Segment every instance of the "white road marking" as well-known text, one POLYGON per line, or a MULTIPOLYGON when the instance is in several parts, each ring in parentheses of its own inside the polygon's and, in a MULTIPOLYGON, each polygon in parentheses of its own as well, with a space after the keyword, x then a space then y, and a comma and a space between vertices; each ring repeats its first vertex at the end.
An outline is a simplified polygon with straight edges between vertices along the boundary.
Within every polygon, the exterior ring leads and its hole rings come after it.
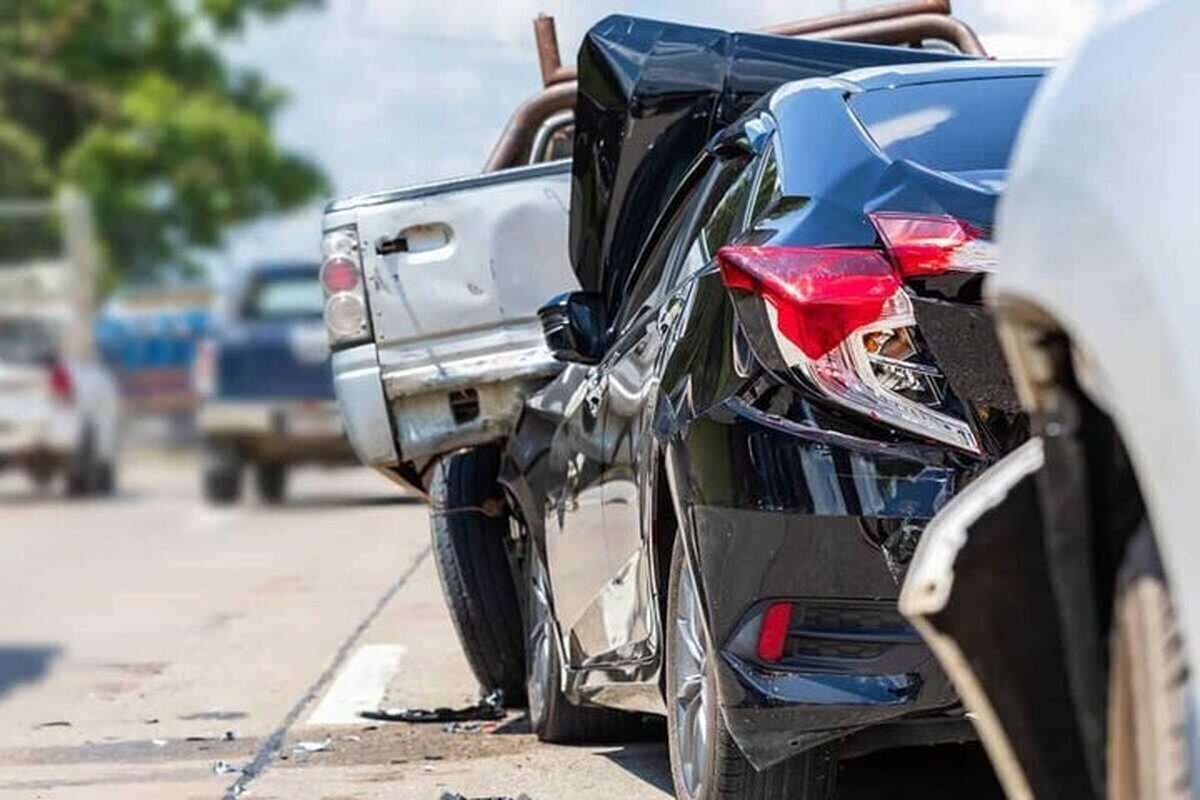
POLYGON ((363 720, 358 714, 362 711, 379 709, 387 688, 398 667, 405 650, 403 645, 387 644, 363 645, 347 662, 307 721, 307 725, 328 725, 361 724, 363 720))

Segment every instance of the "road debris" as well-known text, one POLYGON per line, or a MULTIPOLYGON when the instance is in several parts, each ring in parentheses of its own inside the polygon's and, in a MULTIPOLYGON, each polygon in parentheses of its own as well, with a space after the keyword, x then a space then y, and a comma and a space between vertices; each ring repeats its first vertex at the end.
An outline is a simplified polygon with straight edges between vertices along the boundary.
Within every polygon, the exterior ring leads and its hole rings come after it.
POLYGON ((523 793, 515 797, 509 796, 470 797, 457 793, 447 792, 442 794, 439 800, 532 800, 529 796, 523 793))
POLYGON ((68 720, 54 720, 51 721, 40 723, 34 726, 35 729, 41 729, 59 727, 72 727, 72 722, 68 720))
POLYGON ((239 772, 240 768, 223 760, 219 760, 213 764, 212 769, 213 773, 218 775, 239 772))
POLYGON ((332 742, 331 737, 327 737, 320 741, 306 741, 296 743, 292 748, 292 753, 297 754, 308 754, 325 751, 329 749, 332 742))
POLYGON ((434 709, 412 708, 398 708, 359 712, 363 718, 376 721, 419 723, 457 723, 501 720, 505 715, 503 691, 498 689, 486 695, 474 705, 458 708, 439 707, 434 709))
POLYGON ((156 738, 151 741, 152 745, 156 747, 165 747, 169 742, 165 739, 160 739, 156 738))

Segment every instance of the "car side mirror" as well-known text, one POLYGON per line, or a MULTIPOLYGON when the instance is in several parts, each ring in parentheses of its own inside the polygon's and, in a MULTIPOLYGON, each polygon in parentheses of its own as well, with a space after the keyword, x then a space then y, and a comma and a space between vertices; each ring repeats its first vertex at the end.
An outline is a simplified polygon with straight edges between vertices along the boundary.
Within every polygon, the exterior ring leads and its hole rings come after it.
POLYGON ((598 363, 604 355, 606 323, 603 296, 600 292, 577 291, 557 295, 539 309, 538 314, 541 321, 545 341, 552 354, 561 361, 589 364, 598 363))

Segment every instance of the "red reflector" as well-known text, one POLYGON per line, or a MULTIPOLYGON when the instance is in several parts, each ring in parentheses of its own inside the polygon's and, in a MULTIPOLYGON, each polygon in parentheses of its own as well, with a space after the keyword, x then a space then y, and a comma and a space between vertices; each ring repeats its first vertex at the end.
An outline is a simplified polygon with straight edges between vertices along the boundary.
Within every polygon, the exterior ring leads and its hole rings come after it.
POLYGON ((775 602, 768 606, 763 617, 757 648, 758 657, 763 661, 770 663, 778 662, 782 658, 790 625, 793 605, 789 602, 775 602))
POLYGON ((73 381, 69 371, 62 363, 56 363, 51 367, 49 382, 51 395, 57 400, 64 402, 72 402, 74 398, 74 390, 73 381))
POLYGON ((958 270, 987 269, 992 265, 976 258, 976 254, 969 251, 969 246, 977 242, 984 247, 988 246, 979 230, 967 223, 949 216, 912 214, 900 212, 876 212, 869 215, 895 262, 898 270, 903 277, 935 276, 958 270))
POLYGON ((321 282, 328 293, 333 294, 354 290, 359 284, 359 272, 358 265, 349 259, 339 257, 335 257, 324 263, 321 273, 321 282))
POLYGON ((759 294, 777 310, 779 332, 813 360, 819 358, 835 348, 857 329, 879 319, 885 304, 900 288, 900 282, 889 262, 877 250, 861 248, 768 247, 723 247, 717 253, 723 284, 729 288, 759 294))

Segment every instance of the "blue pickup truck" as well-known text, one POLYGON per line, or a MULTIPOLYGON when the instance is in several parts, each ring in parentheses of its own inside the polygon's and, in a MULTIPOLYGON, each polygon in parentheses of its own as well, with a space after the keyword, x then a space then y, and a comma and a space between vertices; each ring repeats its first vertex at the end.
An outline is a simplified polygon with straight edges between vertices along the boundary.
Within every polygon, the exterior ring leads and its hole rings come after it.
POLYGON ((322 322, 323 300, 316 263, 260 263, 245 272, 225 298, 211 337, 201 344, 197 358, 196 385, 204 398, 198 421, 205 444, 203 487, 205 498, 213 504, 230 504, 240 500, 244 471, 252 469, 260 498, 266 503, 281 503, 286 496, 288 469, 302 463, 336 465, 357 463, 345 435, 334 397, 328 347, 322 322))

